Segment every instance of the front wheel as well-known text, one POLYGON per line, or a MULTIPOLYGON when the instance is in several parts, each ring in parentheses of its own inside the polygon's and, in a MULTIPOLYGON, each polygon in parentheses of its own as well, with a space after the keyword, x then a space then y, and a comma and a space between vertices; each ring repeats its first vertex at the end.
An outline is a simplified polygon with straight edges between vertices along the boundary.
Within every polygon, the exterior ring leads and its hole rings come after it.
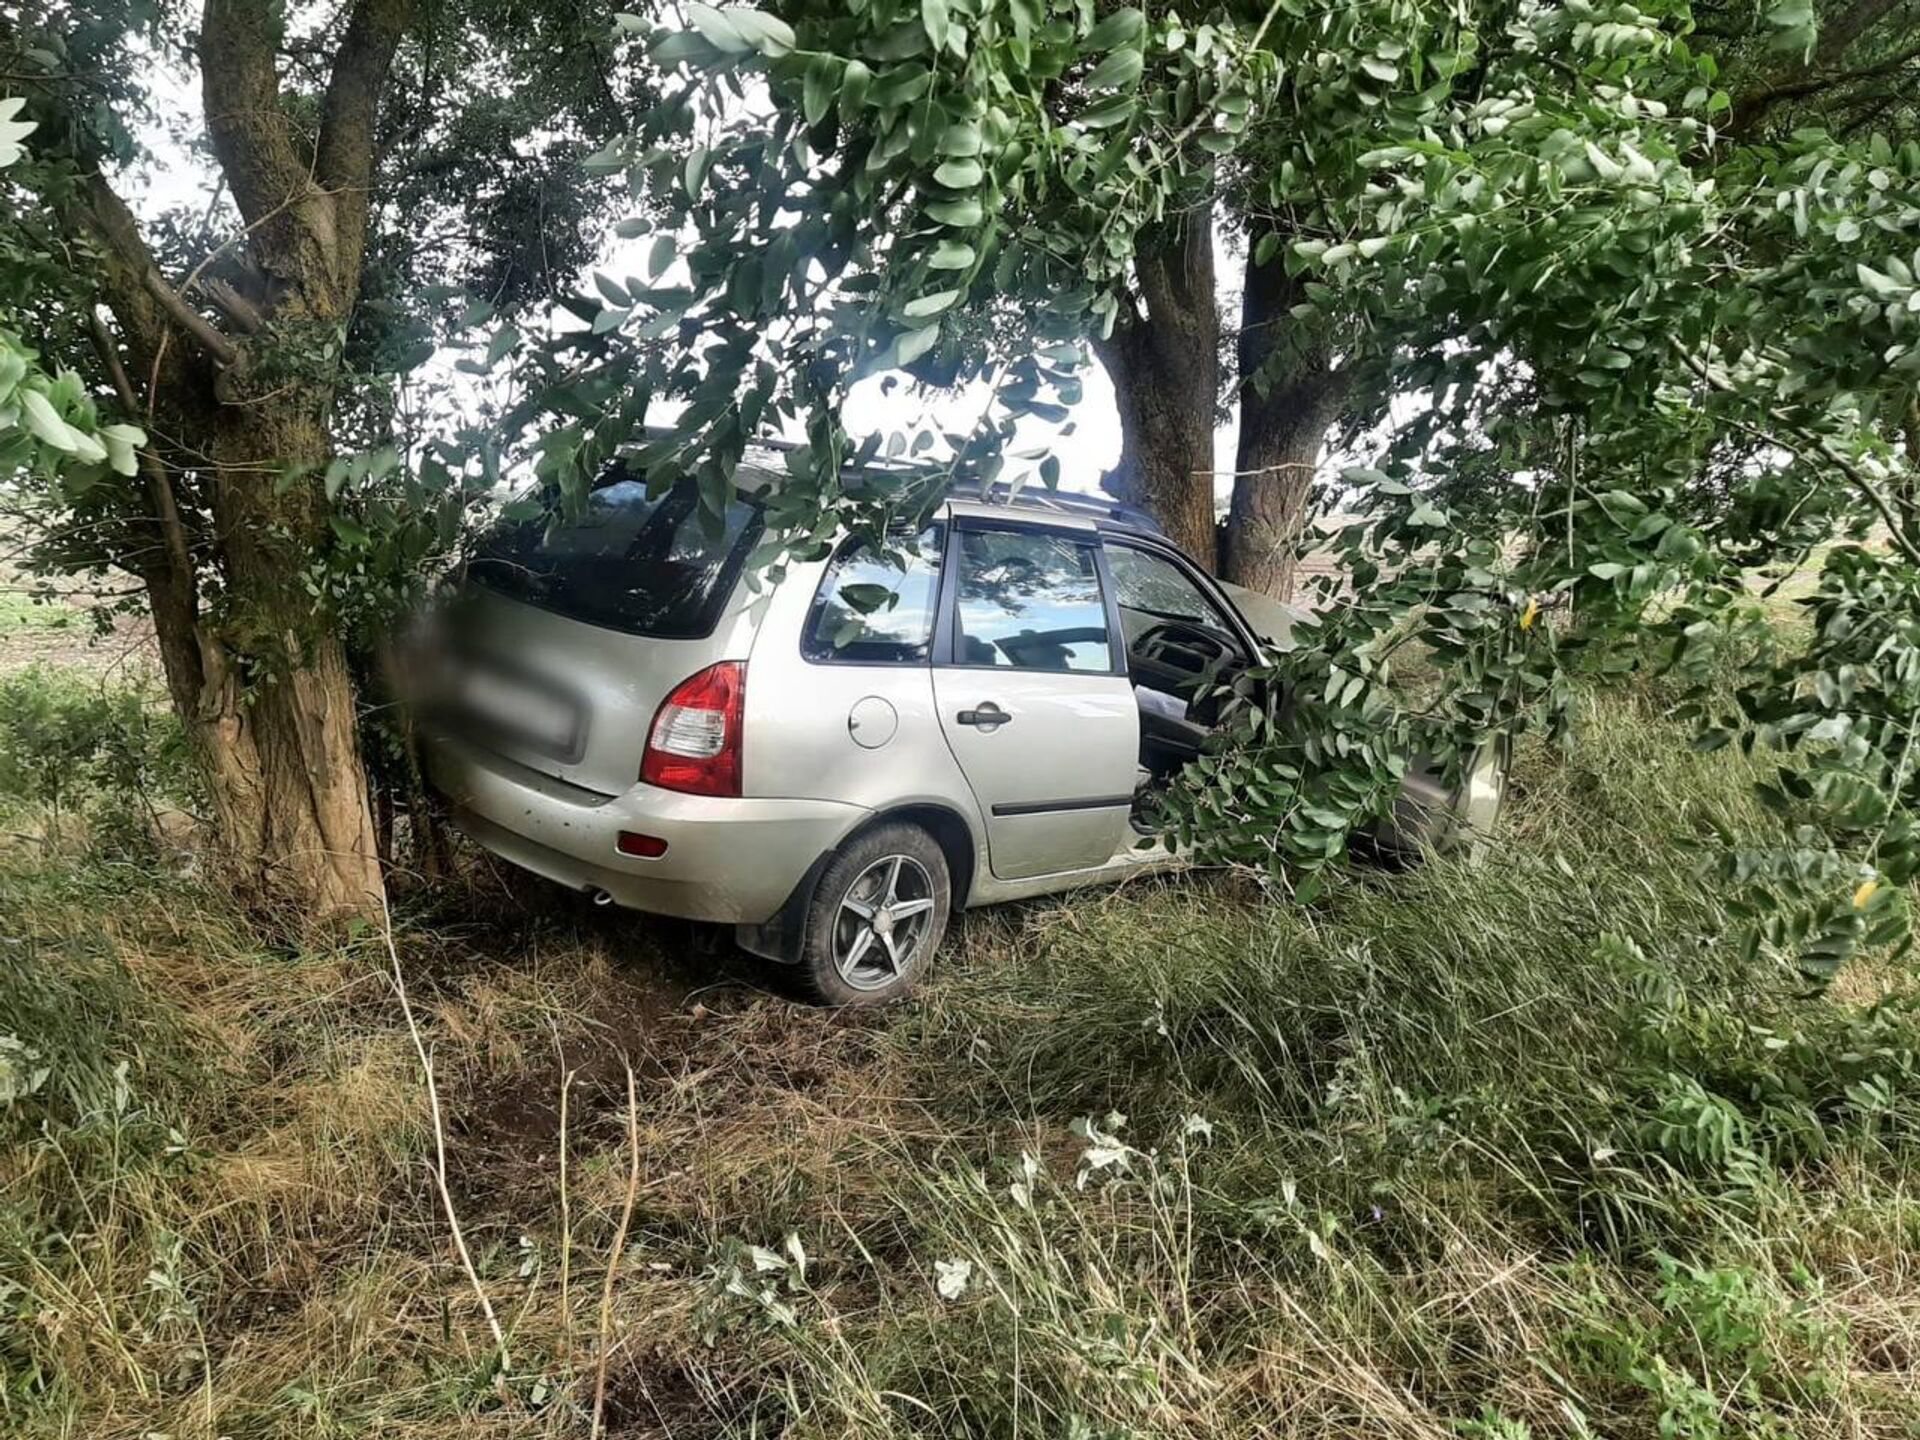
POLYGON ((911 824, 893 822, 859 836, 836 856, 820 877, 807 916, 800 966, 808 987, 823 1002, 834 1005, 879 1005, 900 998, 926 968, 946 929, 951 908, 950 875, 944 852, 929 833, 911 824))

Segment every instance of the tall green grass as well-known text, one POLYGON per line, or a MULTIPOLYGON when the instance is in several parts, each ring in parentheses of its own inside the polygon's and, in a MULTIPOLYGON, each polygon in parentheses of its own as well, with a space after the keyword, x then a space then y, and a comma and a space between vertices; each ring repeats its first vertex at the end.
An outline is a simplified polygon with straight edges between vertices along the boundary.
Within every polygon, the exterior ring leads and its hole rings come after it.
POLYGON ((1787 960, 1745 960, 1701 836, 1767 830, 1739 756, 1695 756, 1641 694, 1592 704, 1571 754, 1527 754, 1506 833, 1485 861, 1351 875, 1303 910, 1227 876, 1189 876, 968 917, 922 996, 879 1018, 794 1007, 689 931, 586 910, 476 866, 465 888, 405 897, 402 961, 437 1069, 459 1210, 512 1355, 502 1374, 426 1174, 431 1116, 377 936, 316 953, 264 947, 213 891, 101 850, 24 843, 0 854, 0 1368, 0 1417, 20 1435, 587 1435, 602 1351, 598 1303, 612 1262, 607 1432, 685 1436, 1912 1436, 1920 1418, 1920 1026, 1910 965, 1874 956, 1815 994, 1787 960), (637 1069, 638 1174, 627 1250, 611 1253, 630 1166, 623 1056, 637 1069), (566 1190, 555 1102, 570 1072, 566 1190))
POLYGON ((1753 834, 1768 829, 1738 757, 1695 757, 1633 696, 1593 705, 1571 757, 1531 756, 1509 835, 1482 864, 1436 860, 1415 873, 1357 875, 1312 910, 1240 902, 1230 884, 1188 879, 972 923, 965 958, 900 1025, 942 1138, 933 1144, 879 1143, 872 1169, 891 1176, 899 1252, 972 1266, 958 1298, 815 1322, 866 1333, 816 1364, 810 1428, 832 1434, 882 1391, 918 1397, 889 1411, 902 1427, 963 1434, 1304 1433, 1907 1434, 1920 1418, 1909 1355, 1920 1329, 1912 1272, 1920 1080, 1912 975, 1864 964, 1832 994, 1814 995, 1786 960, 1747 962, 1699 841, 1712 823, 1753 834))

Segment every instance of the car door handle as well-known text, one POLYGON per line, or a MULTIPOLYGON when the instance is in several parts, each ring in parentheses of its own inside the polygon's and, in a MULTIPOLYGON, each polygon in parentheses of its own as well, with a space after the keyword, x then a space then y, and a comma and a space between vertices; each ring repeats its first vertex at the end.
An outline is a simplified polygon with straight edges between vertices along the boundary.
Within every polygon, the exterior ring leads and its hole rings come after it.
POLYGON ((977 708, 960 711, 957 716, 958 724, 984 729, 989 732, 1008 722, 1013 718, 1011 714, 1002 710, 992 702, 986 702, 977 708))

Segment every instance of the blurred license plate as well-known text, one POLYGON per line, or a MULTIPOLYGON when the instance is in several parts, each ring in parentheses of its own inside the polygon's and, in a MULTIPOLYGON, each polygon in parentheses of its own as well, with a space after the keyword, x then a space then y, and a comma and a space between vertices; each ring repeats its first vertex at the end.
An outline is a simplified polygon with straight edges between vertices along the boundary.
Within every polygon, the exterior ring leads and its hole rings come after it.
POLYGON ((461 697, 466 707, 480 720, 509 733, 558 750, 567 750, 574 744, 577 719, 576 707, 563 697, 487 669, 471 669, 461 683, 461 697))

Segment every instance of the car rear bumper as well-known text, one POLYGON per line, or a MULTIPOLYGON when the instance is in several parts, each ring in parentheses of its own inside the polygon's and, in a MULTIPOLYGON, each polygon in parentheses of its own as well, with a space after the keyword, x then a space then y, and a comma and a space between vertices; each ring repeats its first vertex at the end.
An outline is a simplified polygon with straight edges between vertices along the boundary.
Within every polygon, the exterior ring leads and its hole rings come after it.
POLYGON ((622 906, 693 920, 757 926, 774 916, 819 856, 836 845, 871 813, 861 806, 821 800, 695 796, 639 784, 611 798, 559 781, 467 741, 442 736, 428 741, 426 758, 429 779, 452 804, 455 823, 489 851, 523 868, 570 888, 603 890, 622 906), (623 855, 616 847, 621 830, 664 839, 667 849, 657 859, 623 855))

